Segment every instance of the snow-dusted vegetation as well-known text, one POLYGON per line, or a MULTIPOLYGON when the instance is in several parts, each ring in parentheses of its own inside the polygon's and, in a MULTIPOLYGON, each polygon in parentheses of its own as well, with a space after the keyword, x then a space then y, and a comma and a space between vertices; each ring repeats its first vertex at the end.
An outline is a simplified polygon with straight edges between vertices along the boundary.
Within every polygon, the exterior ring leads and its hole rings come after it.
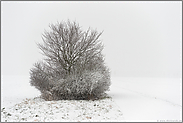
POLYGON ((1 115, 2 121, 13 122, 23 122, 27 121, 32 122, 50 122, 73 121, 77 122, 84 121, 121 121, 123 120, 123 116, 121 111, 120 111, 118 106, 113 102, 112 98, 108 97, 105 99, 98 100, 94 101, 90 100, 89 101, 85 100, 68 100, 50 101, 46 101, 40 98, 40 97, 30 99, 26 99, 20 103, 17 104, 12 107, 7 108, 2 108, 1 113, 1 115))
POLYGON ((105 66, 104 62, 104 58, 102 54, 103 47, 102 43, 99 39, 102 33, 98 33, 96 30, 88 29, 87 31, 83 31, 79 25, 75 22, 70 22, 69 20, 66 22, 59 22, 56 24, 50 24, 50 31, 45 31, 43 35, 42 34, 43 43, 39 43, 38 46, 42 53, 45 57, 43 62, 38 62, 34 64, 34 68, 31 69, 30 74, 30 84, 40 91, 42 95, 42 97, 46 100, 74 99, 84 99, 88 100, 90 99, 94 100, 100 98, 104 92, 109 90, 110 82, 110 74, 109 69, 105 66))

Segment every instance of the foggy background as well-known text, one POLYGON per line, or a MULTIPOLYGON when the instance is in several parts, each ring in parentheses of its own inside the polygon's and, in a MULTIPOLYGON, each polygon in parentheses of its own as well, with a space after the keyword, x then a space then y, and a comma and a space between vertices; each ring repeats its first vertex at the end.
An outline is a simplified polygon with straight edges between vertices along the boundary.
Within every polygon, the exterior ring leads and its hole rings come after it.
POLYGON ((1 75, 29 75, 29 71, 33 66, 34 63, 42 59, 42 57, 36 43, 42 42, 41 35, 46 28, 47 31, 49 23, 55 23, 58 21, 67 21, 67 19, 78 22, 84 31, 89 27, 96 29, 100 32, 104 31, 100 38, 105 46, 103 52, 105 59, 106 65, 110 68, 112 76, 121 77, 182 77, 182 6, 181 2, 124 2, 121 1, 117 2, 45 2, 8 2, 2 1, 1 6, 1 75))

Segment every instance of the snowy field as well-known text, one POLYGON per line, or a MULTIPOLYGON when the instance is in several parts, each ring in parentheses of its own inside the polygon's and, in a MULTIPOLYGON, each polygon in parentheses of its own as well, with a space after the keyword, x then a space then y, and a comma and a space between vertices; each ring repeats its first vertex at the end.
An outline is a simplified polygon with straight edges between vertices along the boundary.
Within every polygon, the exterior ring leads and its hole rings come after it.
POLYGON ((182 120, 182 80, 177 78, 112 78, 113 83, 111 87, 111 91, 109 93, 113 98, 114 101, 119 105, 122 112, 126 121, 151 121, 156 122, 160 121, 171 122, 181 122, 182 120))
POLYGON ((8 121, 79 121, 77 122, 84 121, 128 121, 132 122, 139 121, 150 121, 181 122, 182 120, 182 80, 174 78, 121 78, 113 77, 110 91, 107 93, 113 98, 107 98, 102 100, 96 101, 63 101, 65 100, 57 101, 47 101, 41 100, 38 96, 41 94, 34 87, 29 86, 29 76, 1 76, 1 120, 3 121, 7 120, 8 121))

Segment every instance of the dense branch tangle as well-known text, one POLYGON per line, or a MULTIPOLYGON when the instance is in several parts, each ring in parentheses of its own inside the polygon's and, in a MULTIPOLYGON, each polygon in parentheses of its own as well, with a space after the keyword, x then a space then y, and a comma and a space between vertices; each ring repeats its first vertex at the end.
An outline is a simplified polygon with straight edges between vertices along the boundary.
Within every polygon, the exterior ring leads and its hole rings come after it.
POLYGON ((41 49, 43 53, 46 57, 46 61, 49 65, 56 66, 60 66, 69 74, 73 72, 79 68, 75 68, 75 64, 79 65, 80 69, 84 68, 94 60, 94 59, 101 58, 101 52, 103 48, 103 46, 99 39, 99 38, 102 33, 103 32, 99 33, 95 30, 90 30, 90 28, 85 32, 84 33, 76 22, 71 23, 69 20, 67 23, 59 22, 55 25, 52 24, 48 27, 50 27, 51 31, 45 31, 42 37, 44 43, 42 44, 38 44, 39 48, 41 49))

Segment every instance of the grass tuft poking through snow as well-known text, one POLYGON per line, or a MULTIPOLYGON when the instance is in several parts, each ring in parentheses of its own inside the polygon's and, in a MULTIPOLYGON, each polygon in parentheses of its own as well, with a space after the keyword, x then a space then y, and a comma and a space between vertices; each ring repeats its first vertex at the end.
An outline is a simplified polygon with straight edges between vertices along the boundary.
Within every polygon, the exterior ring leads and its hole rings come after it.
POLYGON ((55 122, 60 121, 58 122, 65 121, 77 122, 90 121, 88 122, 95 121, 122 121, 124 120, 122 112, 120 111, 118 107, 114 102, 111 97, 107 97, 103 99, 97 100, 91 101, 93 100, 68 100, 50 101, 46 101, 39 97, 35 97, 35 98, 26 99, 22 102, 6 109, 7 108, 2 108, 1 111, 1 121, 4 122, 28 122, 26 121, 33 122, 55 122))

